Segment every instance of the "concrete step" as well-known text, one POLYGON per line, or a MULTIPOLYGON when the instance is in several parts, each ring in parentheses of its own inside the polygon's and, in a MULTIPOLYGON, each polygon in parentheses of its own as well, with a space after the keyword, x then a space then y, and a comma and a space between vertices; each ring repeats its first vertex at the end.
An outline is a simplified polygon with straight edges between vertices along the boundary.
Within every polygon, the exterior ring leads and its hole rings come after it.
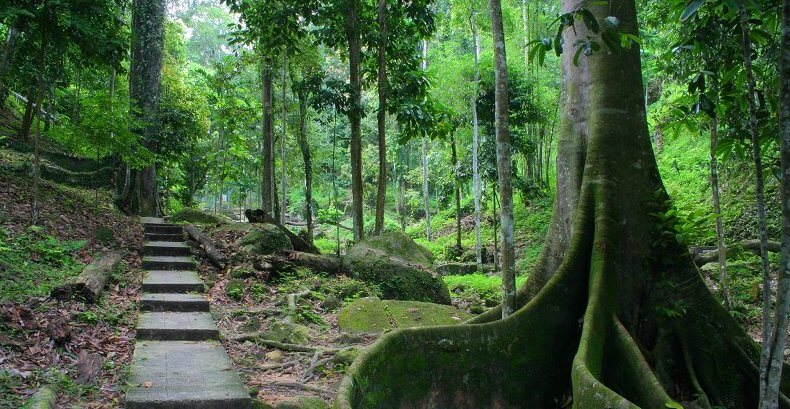
POLYGON ((252 402, 239 377, 234 371, 231 363, 222 346, 215 342, 145 341, 138 341, 135 346, 132 369, 126 392, 125 409, 218 409, 229 408, 248 409, 252 407, 252 402))
POLYGON ((196 266, 195 260, 191 257, 165 256, 144 256, 142 262, 142 268, 148 270, 194 270, 196 266))
POLYGON ((140 217, 140 220, 143 225, 154 224, 163 224, 165 223, 163 218, 157 217, 140 217))
POLYGON ((147 233, 172 234, 177 234, 183 232, 183 227, 178 225, 166 224, 144 224, 144 231, 147 233))
POLYGON ((156 241, 145 242, 143 249, 143 255, 152 256, 187 256, 191 255, 191 248, 186 243, 182 242, 156 241))
POLYGON ((178 242, 185 242, 185 238, 183 233, 173 234, 151 233, 145 233, 145 241, 155 241, 178 242))
POLYGON ((136 331, 136 338, 142 340, 148 340, 171 341, 177 340, 184 341, 201 341, 214 339, 218 338, 219 332, 210 314, 206 312, 145 312, 140 314, 136 331))
POLYGON ((141 299, 141 311, 166 312, 209 312, 209 304, 208 300, 205 296, 198 294, 168 293, 144 293, 141 299))
POLYGON ((171 270, 152 270, 145 273, 142 285, 142 291, 149 293, 186 293, 193 292, 202 293, 204 290, 204 284, 195 271, 171 270))

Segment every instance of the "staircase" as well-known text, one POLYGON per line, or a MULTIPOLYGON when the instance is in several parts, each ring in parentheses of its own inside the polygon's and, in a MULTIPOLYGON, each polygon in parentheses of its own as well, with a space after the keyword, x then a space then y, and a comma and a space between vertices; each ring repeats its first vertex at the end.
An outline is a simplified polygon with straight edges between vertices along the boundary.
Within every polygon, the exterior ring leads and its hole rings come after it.
POLYGON ((195 261, 184 239, 183 229, 179 226, 164 223, 163 218, 144 218, 140 219, 144 226, 147 240, 143 249, 143 267, 145 274, 142 286, 141 311, 138 321, 135 348, 125 407, 129 409, 179 409, 252 408, 252 402, 221 344, 217 341, 219 332, 209 312, 209 302, 203 294, 204 284, 197 274, 195 261))

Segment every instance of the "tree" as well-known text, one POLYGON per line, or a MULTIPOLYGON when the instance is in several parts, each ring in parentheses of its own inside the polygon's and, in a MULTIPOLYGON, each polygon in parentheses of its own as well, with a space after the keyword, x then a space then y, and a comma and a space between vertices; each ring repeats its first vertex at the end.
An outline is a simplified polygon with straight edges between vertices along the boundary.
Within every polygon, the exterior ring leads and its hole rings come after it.
POLYGON ((361 121, 363 115, 361 79, 360 67, 361 63, 362 44, 360 36, 360 26, 362 22, 360 18, 360 0, 347 0, 345 19, 345 32, 349 56, 349 80, 350 106, 347 113, 351 130, 350 150, 352 182, 352 207, 354 240, 364 239, 363 189, 362 168, 361 121))
MULTIPOLYGON (((430 198, 429 183, 427 157, 428 147, 428 137, 423 134, 421 144, 422 185, 423 205, 425 216, 425 226, 426 238, 428 241, 432 241, 431 228, 431 221, 430 198)), ((428 44, 427 38, 422 43, 422 70, 427 72, 428 44)))
MULTIPOLYGON (((142 124, 137 130, 146 147, 155 154, 159 140, 157 118, 160 100, 162 57, 164 30, 165 6, 163 0, 134 0, 132 30, 132 54, 130 72, 130 97, 132 101, 132 112, 138 117, 142 124)), ((123 190, 127 194, 121 198, 121 202, 128 212, 145 216, 156 216, 160 213, 156 171, 156 164, 151 164, 141 169, 132 169, 129 186, 123 190)))
POLYGON ((384 221, 384 209, 386 201, 387 177, 388 164, 387 166, 386 133, 387 95, 387 38, 387 0, 378 0, 378 32, 379 36, 378 43, 378 92, 379 104, 377 116, 377 125, 378 145, 379 167, 378 184, 375 219, 375 234, 377 235, 381 233, 384 221))
MULTIPOLYGON (((677 400, 701 407, 755 408, 759 397, 757 383, 760 351, 706 287, 683 245, 677 239, 677 221, 657 170, 646 122, 639 47, 631 43, 628 49, 606 39, 610 52, 575 52, 581 47, 602 49, 601 36, 638 33, 634 0, 614 0, 602 5, 580 0, 565 0, 560 30, 564 86, 563 110, 558 157, 557 195, 547 240, 539 262, 516 297, 517 312, 503 320, 498 308, 476 317, 469 325, 405 329, 385 334, 352 365, 342 385, 335 405, 340 408, 395 407, 552 407, 572 405, 576 408, 654 408, 681 407, 677 400)), ((781 407, 790 407, 790 403, 782 396, 781 407)))
POLYGON ((472 10, 470 17, 470 22, 474 51, 474 76, 475 90, 471 99, 473 143, 473 189, 475 212, 475 229, 476 241, 475 245, 476 261, 478 270, 482 271, 482 248, 481 225, 481 183, 479 165, 479 152, 480 144, 477 103, 478 99, 480 76, 479 66, 480 46, 476 16, 477 10, 472 10))

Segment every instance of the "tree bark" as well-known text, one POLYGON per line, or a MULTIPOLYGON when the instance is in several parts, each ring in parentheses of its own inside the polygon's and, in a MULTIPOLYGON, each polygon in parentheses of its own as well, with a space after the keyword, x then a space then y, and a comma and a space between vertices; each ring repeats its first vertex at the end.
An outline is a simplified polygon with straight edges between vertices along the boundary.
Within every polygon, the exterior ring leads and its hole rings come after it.
POLYGON ((278 272, 289 271, 298 268, 307 268, 315 272, 321 272, 333 275, 344 274, 340 257, 332 255, 322 255, 290 250, 282 250, 273 255, 264 257, 264 260, 269 264, 271 269, 278 272))
POLYGON ((784 356, 787 339, 788 313, 790 309, 790 0, 785 0, 783 4, 781 50, 779 71, 780 81, 780 149, 782 178, 781 182, 782 220, 781 257, 777 295, 776 308, 774 316, 776 330, 769 340, 769 348, 766 392, 761 400, 761 409, 768 408, 773 409, 778 407, 781 388, 784 356))
POLYGON ((306 204, 305 211, 307 234, 310 242, 312 243, 314 235, 313 206, 312 191, 312 166, 311 153, 307 135, 307 95, 303 92, 298 92, 299 104, 299 138, 298 140, 302 154, 304 164, 305 176, 305 196, 306 204))
POLYGON ((347 13, 345 17, 345 28, 349 51, 350 102, 348 114, 351 130, 350 147, 352 182, 352 203, 354 240, 358 241, 364 238, 363 188, 361 148, 361 119, 363 112, 361 97, 361 76, 360 72, 361 52, 361 42, 359 28, 358 29, 360 6, 359 0, 349 0, 347 13))
MULTIPOLYGON (((659 212, 666 212, 668 197, 660 179, 647 128, 638 46, 615 53, 597 53, 573 63, 577 41, 593 36, 581 21, 564 31, 562 60, 564 85, 563 124, 559 142, 557 199, 544 250, 529 279, 516 295, 518 310, 504 320, 498 307, 475 318, 470 325, 404 329, 385 334, 363 353, 347 372, 334 406, 338 408, 426 408, 430 407, 489 408, 650 408, 684 407, 755 408, 758 402, 759 349, 710 292, 680 243, 655 230, 659 212)), ((608 16, 617 17, 622 33, 638 34, 635 0, 610 0, 606 5, 582 0, 564 0, 563 14, 587 7, 600 22, 608 16)), ((790 407, 790 402, 782 395, 780 407, 790 407)))
MULTIPOLYGON (((164 32, 165 4, 163 0, 134 0, 132 32, 132 52, 129 76, 133 114, 142 121, 142 126, 137 131, 145 147, 153 153, 157 152, 160 126, 158 122, 159 107, 161 92, 161 75, 164 32)), ((145 216, 156 216, 160 214, 156 172, 156 165, 152 164, 142 169, 132 171, 132 184, 129 197, 126 201, 130 213, 145 216)))
POLYGON ((6 36, 5 46, 0 57, 0 110, 3 109, 5 101, 8 96, 8 91, 5 85, 5 78, 11 65, 15 53, 17 48, 17 43, 22 30, 22 20, 19 18, 9 26, 6 36))
POLYGON ((386 199, 387 177, 386 127, 387 95, 387 70, 386 63, 387 23, 386 25, 387 13, 387 0, 378 0, 378 23, 379 27, 378 50, 378 94, 379 104, 377 118, 378 152, 379 160, 378 188, 376 204, 375 219, 375 234, 378 235, 382 232, 384 220, 384 214, 386 199))
POLYGON ((287 183, 286 160, 286 149, 287 109, 286 104, 287 60, 284 53, 283 55, 281 75, 282 86, 281 95, 281 125, 282 129, 280 142, 281 170, 281 184, 280 207, 279 218, 280 224, 284 225, 287 206, 287 183))
POLYGON ((262 209, 270 215, 274 215, 274 188, 274 145, 273 122, 273 96, 272 75, 271 66, 265 61, 263 61, 261 71, 262 94, 263 116, 262 177, 261 185, 262 197, 262 209))
MULTIPOLYGON (((767 395, 769 355, 770 356, 769 341, 773 331, 771 315, 772 296, 771 287, 772 278, 770 272, 767 251, 767 236, 764 191, 764 185, 760 140, 755 95, 755 82, 752 68, 751 51, 751 45, 749 37, 749 14, 745 7, 743 0, 739 0, 739 10, 742 41, 743 60, 748 92, 747 98, 749 109, 749 128, 752 144, 752 153, 755 169, 756 205, 757 209, 761 264, 763 278, 762 289, 762 311, 763 325, 762 340, 763 348, 760 369, 760 397, 767 395)), ((761 399, 761 406, 765 401, 761 399)))
MULTIPOLYGON (((720 281, 723 297, 726 305, 729 310, 732 306, 729 288, 729 279, 727 271, 726 246, 724 240, 724 231, 721 211, 718 172, 717 148, 718 144, 718 119, 715 113, 710 122, 710 179, 714 212, 716 216, 716 227, 718 254, 720 281)), ((717 92, 717 88, 714 84, 714 92, 717 92)))
POLYGON ((473 10, 470 17, 470 24, 472 33, 474 48, 474 92, 471 101, 473 140, 472 152, 473 172, 473 189, 475 213, 475 233, 476 239, 475 246, 476 262, 479 272, 483 267, 482 254, 481 209, 481 180, 479 168, 479 148, 480 144, 479 135, 479 126, 477 104, 479 89, 480 74, 479 69, 480 44, 477 26, 476 16, 477 12, 473 10))
POLYGON ((30 136, 30 129, 32 125, 33 120, 33 116, 35 105, 36 94, 34 94, 35 90, 31 88, 28 95, 20 129, 18 134, 18 138, 23 141, 27 141, 30 136))
POLYGON ((87 302, 92 303, 96 302, 100 296, 110 274, 116 270, 120 264, 122 258, 120 254, 116 252, 109 252, 99 256, 90 263, 73 281, 61 285, 53 289, 51 293, 52 297, 60 299, 71 298, 76 297, 87 302))
MULTIPOLYGON (((47 43, 46 30, 41 30, 40 41, 40 47, 38 55, 37 89, 36 108, 36 128, 34 144, 33 177, 31 211, 31 225, 35 225, 38 223, 39 209, 39 188, 41 176, 40 144, 41 140, 42 107, 45 90, 46 51, 47 43)), ((47 15, 49 12, 47 1, 44 5, 43 15, 47 15)))
MULTIPOLYGON (((718 249, 702 254, 697 254, 693 256, 693 259, 696 264, 701 265, 719 260, 721 253, 719 249, 718 249)), ((760 254, 761 244, 759 240, 745 240, 735 244, 737 246, 753 252, 758 255, 760 254)), ((780 242, 768 241, 766 248, 768 252, 780 252, 780 242)), ((724 247, 725 253, 729 252, 731 248, 736 246, 725 246, 724 247)))

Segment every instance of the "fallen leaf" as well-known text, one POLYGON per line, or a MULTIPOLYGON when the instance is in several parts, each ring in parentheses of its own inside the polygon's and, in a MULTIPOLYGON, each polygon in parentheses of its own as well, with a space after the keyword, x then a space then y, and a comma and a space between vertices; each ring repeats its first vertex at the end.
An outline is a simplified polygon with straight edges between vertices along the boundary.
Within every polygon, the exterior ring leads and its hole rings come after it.
POLYGON ((144 381, 142 384, 143 387, 146 388, 151 388, 153 386, 153 382, 151 381, 144 381))

